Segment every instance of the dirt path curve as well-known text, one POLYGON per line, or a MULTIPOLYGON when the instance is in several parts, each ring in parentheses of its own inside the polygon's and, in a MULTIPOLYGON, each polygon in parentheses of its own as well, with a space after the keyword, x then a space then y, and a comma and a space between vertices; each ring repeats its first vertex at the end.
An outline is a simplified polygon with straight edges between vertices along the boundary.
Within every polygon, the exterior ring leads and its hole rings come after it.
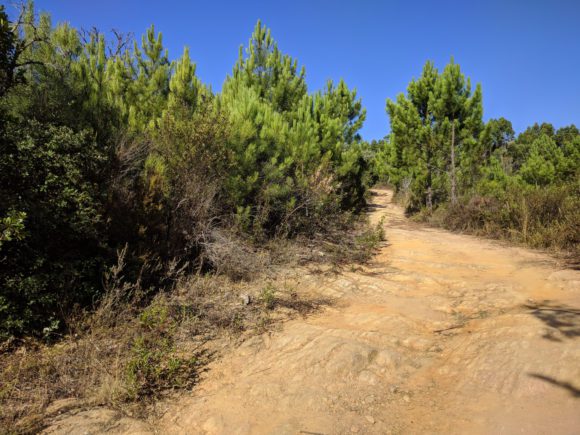
POLYGON ((213 364, 203 380, 190 395, 171 405, 154 429, 159 433, 192 434, 421 434, 425 433, 498 434, 580 434, 580 272, 560 269, 554 260, 543 254, 414 224, 405 219, 401 208, 391 203, 391 192, 376 189, 371 219, 376 222, 384 215, 387 243, 369 267, 331 277, 305 277, 305 291, 334 299, 336 304, 311 317, 289 321, 278 332, 254 338, 213 364))

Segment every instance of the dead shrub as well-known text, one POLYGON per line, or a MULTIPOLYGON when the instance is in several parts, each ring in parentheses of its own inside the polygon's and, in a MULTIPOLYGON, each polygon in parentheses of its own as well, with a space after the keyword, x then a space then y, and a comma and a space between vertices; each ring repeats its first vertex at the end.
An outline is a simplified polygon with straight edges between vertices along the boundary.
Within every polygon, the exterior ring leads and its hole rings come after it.
POLYGON ((460 202, 455 205, 448 204, 448 205, 439 207, 431 218, 431 222, 438 222, 444 224, 446 228, 458 231, 476 232, 483 231, 492 236, 495 231, 494 222, 500 210, 500 203, 496 198, 475 195, 464 202, 460 202))
POLYGON ((219 274, 223 274, 234 280, 248 280, 259 275, 268 265, 270 261, 268 251, 263 249, 259 249, 253 246, 247 241, 234 232, 221 229, 213 229, 210 235, 203 245, 204 249, 203 257, 209 261, 211 268, 219 274))
POLYGON ((332 226, 328 226, 326 232, 316 233, 312 239, 301 239, 299 243, 303 246, 301 258, 302 264, 313 263, 331 264, 334 268, 349 264, 364 264, 370 260, 385 239, 384 226, 384 218, 375 226, 370 225, 365 217, 343 216, 342 220, 338 217, 332 226))

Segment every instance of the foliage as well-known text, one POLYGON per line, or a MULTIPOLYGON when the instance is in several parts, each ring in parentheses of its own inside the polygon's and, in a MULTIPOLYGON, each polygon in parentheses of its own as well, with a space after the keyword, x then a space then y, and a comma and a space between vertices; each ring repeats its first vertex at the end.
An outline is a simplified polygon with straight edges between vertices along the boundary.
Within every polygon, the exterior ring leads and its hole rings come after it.
POLYGON ((4 218, 0 219, 0 249, 3 242, 8 242, 12 240, 22 240, 25 236, 25 228, 24 221, 26 217, 26 212, 18 212, 11 209, 4 218))
POLYGON ((60 317, 59 306, 71 306, 77 303, 90 304, 100 278, 100 262, 104 253, 102 242, 104 224, 102 214, 102 201, 97 180, 106 160, 102 152, 87 132, 76 133, 67 127, 43 126, 31 120, 5 132, 1 139, 0 178, 0 214, 7 216, 3 221, 3 243, 1 247, 0 284, 3 290, 0 300, 0 310, 2 314, 2 334, 11 334, 30 329, 35 325, 49 326, 57 324, 60 317))
POLYGON ((449 228, 511 239, 537 247, 550 247, 574 251, 578 230, 578 215, 574 210, 578 202, 577 181, 580 175, 580 134, 574 124, 557 130, 549 123, 535 124, 516 137, 511 123, 504 118, 492 119, 484 124, 482 120, 482 94, 479 85, 472 93, 469 79, 464 78, 458 66, 452 60, 440 75, 431 62, 427 62, 420 77, 409 84, 406 95, 400 94, 395 101, 387 100, 387 109, 391 123, 391 135, 378 144, 374 169, 383 179, 393 184, 410 212, 422 211, 423 216, 434 214, 430 220, 449 228))
POLYGON ((139 317, 139 327, 131 341, 129 355, 125 368, 125 382, 129 398, 136 399, 143 396, 149 396, 157 394, 163 389, 189 386, 195 382, 198 362, 196 357, 190 355, 184 356, 179 354, 175 345, 175 330, 179 327, 180 321, 170 310, 168 306, 157 300, 144 310, 139 317))
POLYGON ((409 84, 406 95, 400 94, 395 101, 387 100, 387 109, 391 122, 391 134, 384 148, 382 175, 399 189, 406 185, 410 192, 408 208, 416 210, 424 205, 429 209, 440 203, 457 197, 460 184, 458 177, 468 181, 472 176, 478 161, 472 158, 477 154, 478 143, 477 139, 482 129, 482 103, 481 88, 478 84, 472 93, 470 80, 465 78, 459 66, 452 60, 440 74, 431 61, 426 63, 420 77, 409 84))
POLYGON ((276 288, 270 283, 263 287, 260 293, 260 299, 262 303, 266 309, 270 310, 274 308, 275 300, 276 288))
MULTIPOLYGON (((37 16, 30 1, 13 23, 0 9, 0 260, 0 338, 32 334, 49 338, 63 331, 65 317, 78 307, 90 308, 103 290, 102 273, 114 263, 117 250, 127 246, 126 279, 139 280, 147 293, 172 285, 170 270, 183 268, 190 271, 220 270, 239 277, 240 266, 225 267, 224 262, 243 257, 228 247, 234 240, 243 253, 273 237, 311 236, 326 231, 334 216, 362 210, 370 177, 371 158, 358 133, 366 116, 359 97, 343 81, 329 82, 321 92, 308 93, 304 68, 278 48, 269 30, 258 21, 245 53, 243 49, 220 94, 215 94, 195 76, 196 67, 185 47, 181 58, 171 61, 160 34, 152 25, 138 43, 118 34, 112 45, 100 31, 80 32, 65 23, 54 27, 48 14, 37 16)), ((152 350, 148 346, 146 340, 135 348, 152 350)), ((147 376, 136 365, 136 376, 147 376)))

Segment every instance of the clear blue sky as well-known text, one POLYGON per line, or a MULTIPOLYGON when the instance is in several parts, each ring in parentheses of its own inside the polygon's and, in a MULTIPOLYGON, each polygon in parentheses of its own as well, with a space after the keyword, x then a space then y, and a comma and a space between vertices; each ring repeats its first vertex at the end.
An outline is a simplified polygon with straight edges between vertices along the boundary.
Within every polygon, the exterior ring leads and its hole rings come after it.
POLYGON ((503 116, 510 120, 518 132, 534 122, 548 121, 558 127, 572 123, 580 126, 580 0, 545 0, 439 1, 417 0, 391 1, 332 1, 328 0, 254 1, 101 0, 97 1, 62 0, 36 0, 37 9, 51 12, 54 22, 69 21, 73 26, 89 28, 94 25, 103 32, 113 28, 140 36, 151 23, 163 32, 164 42, 172 58, 179 56, 184 45, 189 46, 200 78, 218 91, 235 62, 240 44, 246 44, 257 20, 261 19, 270 28, 282 51, 296 58, 305 67, 310 91, 321 88, 326 80, 344 78, 349 86, 357 89, 368 112, 363 134, 366 139, 380 138, 389 132, 388 119, 384 109, 386 97, 395 98, 420 71, 425 61, 431 59, 441 70, 452 54, 473 83, 482 83, 485 119, 503 116))

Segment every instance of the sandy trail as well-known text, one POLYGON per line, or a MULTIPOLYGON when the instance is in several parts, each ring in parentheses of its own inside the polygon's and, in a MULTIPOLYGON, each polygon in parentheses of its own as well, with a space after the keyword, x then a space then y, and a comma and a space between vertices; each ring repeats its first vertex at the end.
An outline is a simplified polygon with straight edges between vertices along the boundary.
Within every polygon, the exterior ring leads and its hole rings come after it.
MULTIPOLYGON (((476 434, 580 434, 580 272, 559 268, 554 260, 543 254, 414 224, 406 220, 400 207, 391 203, 391 192, 376 189, 371 219, 376 222, 384 215, 387 244, 368 267, 332 277, 316 276, 303 278, 303 291, 333 299, 335 304, 314 316, 289 321, 278 331, 251 339, 214 363, 194 391, 171 404, 161 419, 154 424, 153 432, 183 434, 334 434, 357 433, 380 434, 449 433, 476 434)), ((112 431, 144 432, 144 427, 108 427, 112 431)), ((56 432, 67 432, 66 424, 54 427, 56 432)))

